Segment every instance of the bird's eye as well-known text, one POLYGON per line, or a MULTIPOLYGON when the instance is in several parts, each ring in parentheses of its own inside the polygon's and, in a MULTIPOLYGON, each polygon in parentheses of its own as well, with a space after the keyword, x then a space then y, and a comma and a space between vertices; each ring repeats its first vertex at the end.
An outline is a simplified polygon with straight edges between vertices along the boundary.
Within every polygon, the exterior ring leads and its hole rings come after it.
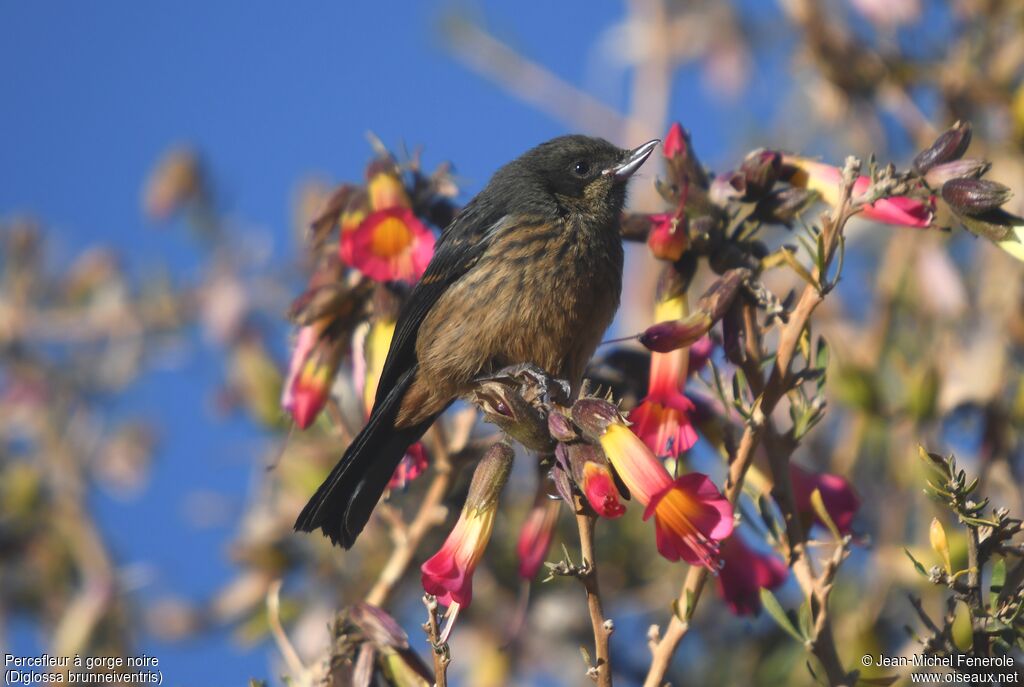
POLYGON ((573 166, 573 173, 580 177, 585 177, 589 174, 591 170, 591 164, 585 161, 577 161, 573 166))

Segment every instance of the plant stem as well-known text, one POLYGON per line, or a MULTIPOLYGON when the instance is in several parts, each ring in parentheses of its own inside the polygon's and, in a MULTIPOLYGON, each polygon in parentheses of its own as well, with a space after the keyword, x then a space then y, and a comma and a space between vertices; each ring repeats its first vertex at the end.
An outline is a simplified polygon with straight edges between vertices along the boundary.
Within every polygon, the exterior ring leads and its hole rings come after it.
POLYGON ((612 621, 604 617, 598 581, 598 576, 593 541, 596 518, 582 511, 578 502, 576 518, 580 536, 583 570, 579 577, 585 588, 589 613, 593 630, 595 651, 595 663, 588 672, 599 687, 612 687, 609 640, 614 628, 612 621))

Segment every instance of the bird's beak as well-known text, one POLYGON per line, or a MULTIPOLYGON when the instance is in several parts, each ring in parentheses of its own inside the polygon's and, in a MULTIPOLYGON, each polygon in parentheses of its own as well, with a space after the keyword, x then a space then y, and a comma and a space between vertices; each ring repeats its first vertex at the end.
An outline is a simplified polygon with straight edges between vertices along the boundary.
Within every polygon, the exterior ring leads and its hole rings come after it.
POLYGON ((654 139, 628 152, 624 161, 619 164, 604 170, 605 175, 612 174, 618 180, 626 180, 643 164, 657 146, 661 143, 660 139, 654 139))

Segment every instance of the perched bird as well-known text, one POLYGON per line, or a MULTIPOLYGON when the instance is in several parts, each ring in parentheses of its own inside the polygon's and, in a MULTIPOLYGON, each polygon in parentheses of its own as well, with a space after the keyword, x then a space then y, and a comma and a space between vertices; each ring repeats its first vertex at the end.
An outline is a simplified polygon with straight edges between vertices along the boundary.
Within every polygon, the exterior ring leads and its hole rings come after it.
POLYGON ((660 142, 656 139, 628 152, 602 139, 572 134, 543 143, 498 170, 485 188, 456 215, 437 243, 434 256, 400 312, 368 422, 300 514, 294 527, 302 532, 319 529, 335 543, 349 549, 365 525, 404 453, 454 400, 472 390, 475 379, 511 365, 530 363, 553 377, 570 381, 572 396, 578 393, 585 367, 619 306, 624 253, 618 228, 628 180, 660 142))

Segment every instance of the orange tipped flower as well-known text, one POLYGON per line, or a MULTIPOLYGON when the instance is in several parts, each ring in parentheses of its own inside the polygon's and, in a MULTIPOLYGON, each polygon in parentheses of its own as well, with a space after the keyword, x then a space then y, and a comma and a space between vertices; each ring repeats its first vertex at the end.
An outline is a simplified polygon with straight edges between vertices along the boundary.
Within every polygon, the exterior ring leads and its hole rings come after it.
POLYGON ((498 497, 507 480, 513 460, 513 450, 507 443, 501 442, 493 446, 481 460, 474 473, 466 501, 459 519, 440 550, 421 566, 423 588, 426 592, 435 596, 442 605, 457 608, 470 605, 472 597, 472 575, 489 541, 498 505, 498 497))
POLYGON ((519 560, 518 574, 521 579, 531 580, 536 576, 544 561, 551 544, 558 515, 559 502, 548 498, 543 488, 538 494, 533 505, 522 526, 517 544, 517 552, 519 560))
POLYGON ((597 439, 612 465, 633 496, 645 507, 644 520, 654 517, 658 552, 672 562, 681 559, 689 563, 715 569, 718 555, 718 543, 730 535, 733 528, 733 507, 705 474, 691 473, 674 480, 661 462, 627 426, 613 404, 597 399, 585 399, 576 403, 573 409, 573 417, 580 428, 597 439))
MULTIPOLYGON (((634 430, 657 456, 675 457, 687 450, 697 441, 697 434, 689 418, 694 410, 693 404, 683 393, 688 370, 689 351, 685 348, 679 348, 665 353, 652 352, 648 393, 644 400, 630 413, 629 419, 635 425, 634 430)), ((660 300, 656 308, 655 321, 662 322, 670 320, 681 321, 686 315, 686 298, 685 293, 660 300)), ((699 339, 708 330, 704 328, 693 340, 699 339)))
POLYGON ((303 327, 299 332, 282 393, 281 405, 301 429, 306 429, 311 425, 327 401, 341 357, 341 347, 327 338, 322 337, 322 326, 318 323, 303 327))
POLYGON ((421 277, 432 256, 435 240, 433 233, 407 208, 395 207, 373 212, 364 219, 355 230, 341 232, 339 255, 342 261, 359 270, 369 278, 379 281, 402 281, 413 283, 421 277))
MULTIPOLYGON (((839 168, 805 158, 786 155, 783 159, 783 167, 788 167, 792 173, 788 180, 790 184, 817 192, 826 203, 835 206, 839 201, 842 172, 839 168)), ((933 216, 933 204, 904 196, 896 196, 891 198, 881 199, 863 208, 861 214, 866 218, 877 222, 921 228, 927 227, 931 224, 933 216)), ((864 193, 871 184, 869 177, 861 176, 855 181, 852 192, 854 198, 864 193)))

